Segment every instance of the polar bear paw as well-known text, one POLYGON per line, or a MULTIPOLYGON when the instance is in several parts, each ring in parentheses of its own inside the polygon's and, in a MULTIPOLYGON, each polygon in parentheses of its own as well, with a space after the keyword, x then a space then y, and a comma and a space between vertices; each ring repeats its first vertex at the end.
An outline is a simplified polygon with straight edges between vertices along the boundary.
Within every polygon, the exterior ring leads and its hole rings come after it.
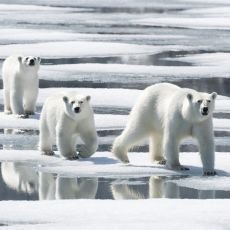
POLYGON ((15 114, 15 116, 16 118, 25 119, 29 117, 27 114, 15 114))
POLYGON ((191 170, 187 167, 183 166, 180 165, 178 169, 179 170, 184 171, 186 171, 191 170))
POLYGON ((75 154, 71 154, 69 155, 67 155, 69 156, 65 158, 68 160, 78 160, 79 159, 79 155, 75 154))
POLYGON ((119 148, 114 148, 113 146, 112 152, 116 158, 120 160, 122 162, 126 164, 128 164, 130 162, 129 159, 126 152, 125 154, 124 152, 119 150, 119 148))
POLYGON ((49 151, 41 151, 42 155, 53 156, 54 154, 55 153, 51 150, 47 150, 49 151))
POLYGON ((12 113, 12 111, 10 110, 6 110, 3 112, 7 115, 13 114, 12 113))
POLYGON ((167 164, 167 168, 170 169, 178 171, 186 171, 191 170, 189 168, 181 165, 177 165, 169 166, 167 164))
POLYGON ((166 159, 162 158, 161 160, 155 160, 155 163, 161 165, 166 165, 166 159))
POLYGON ((211 171, 204 171, 203 175, 206 176, 213 176, 217 175, 217 174, 215 170, 211 171))
POLYGON ((35 111, 25 111, 25 114, 28 116, 36 114, 33 112, 35 111))

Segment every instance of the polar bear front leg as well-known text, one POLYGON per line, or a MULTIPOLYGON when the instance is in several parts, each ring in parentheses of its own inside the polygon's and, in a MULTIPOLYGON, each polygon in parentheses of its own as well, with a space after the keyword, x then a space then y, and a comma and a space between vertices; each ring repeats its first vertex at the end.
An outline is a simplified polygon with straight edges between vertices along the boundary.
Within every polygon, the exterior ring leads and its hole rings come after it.
POLYGON ((75 145, 76 142, 74 141, 73 140, 71 132, 67 131, 68 130, 63 131, 62 127, 58 127, 56 131, 56 137, 58 150, 59 150, 61 155, 65 158, 69 160, 73 160, 78 159, 78 156, 76 152, 75 145))
POLYGON ((4 113, 7 114, 12 114, 12 112, 10 104, 10 91, 5 89, 4 90, 4 113))
POLYGON ((178 133, 174 130, 172 128, 166 127, 164 135, 163 145, 163 149, 166 157, 166 164, 167 168, 175 170, 189 170, 189 168, 182 166, 179 161, 179 148, 180 138, 178 137, 178 133))
POLYGON ((38 96, 38 89, 34 87, 33 86, 33 91, 26 91, 24 94, 23 103, 24 101, 24 109, 26 114, 29 115, 33 115, 35 112, 37 96, 38 96))
POLYGON ((205 121, 193 127, 193 134, 195 138, 196 138, 199 144, 199 147, 200 155, 203 167, 203 174, 206 175, 211 176, 216 175, 216 171, 214 170, 215 158, 215 152, 214 137, 212 125, 212 119, 205 121))
POLYGON ((26 117, 24 113, 23 103, 22 96, 22 89, 19 87, 20 88, 11 90, 10 95, 10 101, 11 107, 13 114, 17 115, 19 117, 24 118, 26 117))
POLYGON ((80 148, 79 149, 79 155, 80 157, 85 158, 89 157, 95 153, 98 147, 98 140, 96 132, 93 130, 87 130, 89 131, 85 132, 84 131, 80 133, 81 138, 85 145, 80 148))

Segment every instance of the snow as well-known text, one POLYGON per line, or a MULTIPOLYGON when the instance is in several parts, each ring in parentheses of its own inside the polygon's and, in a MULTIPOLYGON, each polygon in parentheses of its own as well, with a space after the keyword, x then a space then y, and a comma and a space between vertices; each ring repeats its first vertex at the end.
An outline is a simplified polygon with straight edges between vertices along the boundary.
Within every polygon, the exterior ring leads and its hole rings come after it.
POLYGON ((201 29, 209 29, 222 30, 224 29, 229 30, 230 26, 230 18, 222 17, 219 16, 217 19, 217 17, 195 18, 185 18, 187 17, 181 18, 172 17, 164 18, 149 18, 132 21, 135 23, 142 25, 155 26, 162 26, 167 27, 165 26, 174 27, 180 27, 201 29))
POLYGON ((230 9, 230 7, 224 6, 226 7, 215 7, 207 8, 195 9, 191 9, 185 10, 182 12, 183 14, 194 15, 199 15, 203 16, 203 17, 208 15, 209 16, 217 16, 217 17, 221 15, 222 16, 224 16, 229 17, 230 9))
MULTIPOLYGON (((180 79, 197 78, 201 77, 204 78, 208 78, 218 76, 225 77, 229 77, 229 73, 230 67, 228 66, 221 67, 209 66, 210 67, 202 66, 197 67, 195 66, 190 67, 186 66, 150 66, 130 65, 124 64, 69 64, 65 65, 60 65, 44 66, 40 71, 41 75, 41 79, 52 80, 64 80, 62 81, 70 80, 74 80, 83 79, 87 77, 83 74, 91 73, 90 76, 93 76, 97 74, 121 74, 132 75, 126 77, 127 82, 131 76, 131 80, 139 80, 153 83, 155 78, 158 82, 160 77, 161 81, 165 81, 169 80, 173 78, 175 80, 180 79), (68 79, 66 76, 66 71, 68 74, 68 79), (146 78, 146 75, 149 75, 149 78, 146 78)), ((106 82, 112 79, 105 76, 105 79, 100 79, 106 82)), ((115 82, 119 82, 120 79, 118 78, 115 82)))
POLYGON ((106 201, 77 200, 77 201, 69 200, 71 201, 63 201, 23 202, 3 202, 0 208, 1 220, 10 226, 2 226, 2 229, 52 229, 81 229, 142 229, 148 229, 152 228, 161 229, 176 229, 180 228, 193 229, 202 229, 219 230, 228 229, 229 223, 230 200, 209 200, 205 201, 189 200, 147 200, 125 201, 120 200, 115 202, 110 200, 106 201), (14 222, 18 222, 19 224, 11 226, 14 222), (128 209, 123 207, 129 207, 128 209))
POLYGON ((12 4, 0 4, 0 9, 2 12, 7 11, 20 11, 18 12, 25 11, 23 12, 27 11, 31 12, 32 11, 68 11, 72 9, 70 8, 66 8, 52 7, 42 6, 28 5, 12 4))
MULTIPOLYGON (((175 60, 190 62, 198 66, 216 66, 224 68, 229 66, 229 62, 230 54, 228 53, 217 52, 215 53, 211 53, 187 55, 186 57, 177 57, 172 59, 175 60)), ((166 58, 169 60, 170 60, 170 58, 166 58)))
POLYGON ((4 58, 14 53, 21 53, 25 55, 33 54, 34 56, 49 57, 71 57, 92 56, 108 56, 108 55, 112 56, 126 54, 126 55, 131 54, 150 54, 157 53, 165 49, 164 48, 144 45, 136 45, 120 43, 93 42, 70 41, 61 42, 51 42, 32 44, 23 44, 17 45, 19 44, 0 46, 0 57, 4 58))

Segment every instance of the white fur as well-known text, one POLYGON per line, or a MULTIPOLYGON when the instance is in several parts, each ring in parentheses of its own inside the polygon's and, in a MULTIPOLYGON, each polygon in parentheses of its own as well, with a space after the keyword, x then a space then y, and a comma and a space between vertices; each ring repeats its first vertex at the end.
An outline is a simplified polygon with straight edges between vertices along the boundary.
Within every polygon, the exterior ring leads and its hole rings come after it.
POLYGON ((150 153, 153 161, 163 162, 165 156, 167 167, 171 169, 179 169, 183 170, 187 168, 181 166, 179 162, 179 145, 182 139, 189 136, 193 137, 197 139, 200 147, 200 154, 203 166, 204 174, 215 174, 214 167, 214 142, 212 117, 216 95, 216 93, 209 94, 198 92, 194 90, 185 88, 181 88, 175 85, 167 83, 159 83, 145 89, 137 102, 132 109, 127 126, 120 136, 115 139, 112 150, 116 157, 125 163, 129 162, 127 151, 142 139, 150 136, 150 153), (208 108, 208 115, 202 115, 205 111, 204 107, 208 108))
POLYGON ((28 166, 21 162, 2 162, 1 165, 1 172, 4 183, 10 188, 20 192, 28 193, 29 194, 36 193, 38 189, 38 177, 36 172, 31 168, 33 167, 28 166))
POLYGON ((3 63, 2 72, 4 92, 4 111, 7 115, 12 113, 20 117, 24 117, 26 115, 34 114, 35 110, 36 102, 38 94, 38 71, 40 64, 40 57, 35 57, 27 56, 29 57, 24 57, 20 55, 12 55, 7 58, 3 63), (34 61, 34 65, 30 65, 32 61, 34 61))
POLYGON ((80 136, 85 145, 80 149, 78 149, 79 155, 81 157, 88 157, 92 155, 96 151, 98 146, 97 137, 94 120, 93 110, 89 103, 90 97, 82 95, 72 91, 52 96, 47 99, 44 105, 41 113, 40 122, 40 149, 44 154, 49 155, 53 155, 52 145, 56 143, 59 150, 62 156, 68 159, 75 159, 78 157, 76 151, 76 145, 78 136, 80 136), (77 113, 73 110, 79 108, 80 112, 77 113))

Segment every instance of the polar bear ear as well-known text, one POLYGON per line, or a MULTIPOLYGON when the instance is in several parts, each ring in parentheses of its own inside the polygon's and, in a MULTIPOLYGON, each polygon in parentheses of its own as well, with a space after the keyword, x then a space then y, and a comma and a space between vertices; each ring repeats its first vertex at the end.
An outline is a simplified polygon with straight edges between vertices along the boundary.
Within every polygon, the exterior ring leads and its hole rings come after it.
POLYGON ((217 96, 217 94, 218 93, 215 92, 211 93, 211 96, 213 100, 215 100, 217 96))
POLYGON ((89 96, 86 96, 86 100, 89 101, 90 101, 91 97, 92 96, 87 95, 89 96))
POLYGON ((20 55, 18 58, 19 63, 22 63, 22 57, 20 55))
POLYGON ((190 93, 187 94, 187 99, 190 101, 192 101, 193 97, 194 96, 190 93))
POLYGON ((68 97, 67 96, 63 96, 63 98, 62 98, 65 103, 68 103, 68 97))
POLYGON ((41 58, 39 57, 35 58, 37 59, 37 63, 40 64, 41 60, 41 58))

